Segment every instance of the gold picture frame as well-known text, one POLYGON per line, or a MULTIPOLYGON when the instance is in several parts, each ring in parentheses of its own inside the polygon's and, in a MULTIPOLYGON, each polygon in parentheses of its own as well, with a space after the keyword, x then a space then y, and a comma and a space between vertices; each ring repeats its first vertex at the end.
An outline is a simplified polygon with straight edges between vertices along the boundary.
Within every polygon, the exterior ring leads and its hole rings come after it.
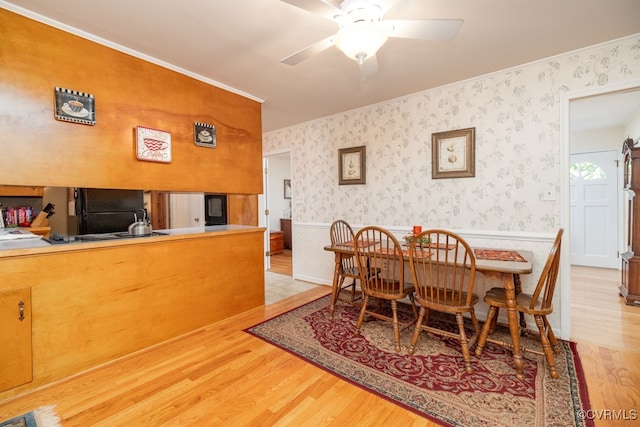
POLYGON ((437 133, 432 133, 432 179, 475 177, 475 128, 467 128, 437 133))
POLYGON ((338 159, 339 165, 339 185, 366 184, 366 147, 362 146, 349 148, 339 149, 338 159))

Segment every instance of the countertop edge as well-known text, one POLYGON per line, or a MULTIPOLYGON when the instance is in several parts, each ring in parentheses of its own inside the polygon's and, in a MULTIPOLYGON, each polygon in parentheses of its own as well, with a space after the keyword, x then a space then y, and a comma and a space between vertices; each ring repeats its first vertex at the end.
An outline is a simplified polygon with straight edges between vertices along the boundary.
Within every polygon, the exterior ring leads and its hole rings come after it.
POLYGON ((166 235, 88 242, 52 245, 40 238, 32 238, 0 242, 0 259, 4 258, 51 254, 65 252, 115 247, 119 246, 153 244, 180 240, 206 238, 237 234, 264 232, 266 227, 238 225, 222 225, 191 228, 153 230, 166 235))

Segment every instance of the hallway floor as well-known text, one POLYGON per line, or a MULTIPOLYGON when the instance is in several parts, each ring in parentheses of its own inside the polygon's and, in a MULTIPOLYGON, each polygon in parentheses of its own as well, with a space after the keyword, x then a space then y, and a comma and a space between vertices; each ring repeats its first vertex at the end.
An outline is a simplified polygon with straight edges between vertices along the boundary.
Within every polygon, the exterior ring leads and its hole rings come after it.
POLYGON ((265 306, 308 290, 322 286, 317 284, 296 280, 291 276, 265 271, 265 306))

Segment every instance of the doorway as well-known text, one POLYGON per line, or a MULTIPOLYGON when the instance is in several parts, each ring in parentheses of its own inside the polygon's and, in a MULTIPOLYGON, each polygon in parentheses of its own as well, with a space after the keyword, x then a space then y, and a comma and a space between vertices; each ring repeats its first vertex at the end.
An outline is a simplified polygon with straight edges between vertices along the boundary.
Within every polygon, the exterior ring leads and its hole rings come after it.
MULTIPOLYGON (((618 85, 612 85, 606 88, 591 88, 584 91, 562 95, 561 110, 561 124, 562 132, 560 177, 561 205, 561 224, 567 231, 572 229, 570 194, 570 173, 571 153, 613 149, 617 154, 620 150, 623 140, 628 136, 624 133, 626 127, 633 122, 637 121, 637 115, 640 108, 640 81, 636 81, 618 85), (606 147, 575 147, 582 143, 581 138, 575 135, 580 131, 589 131, 594 132, 604 128, 616 128, 618 133, 613 139, 607 138, 613 145, 606 147)), ((563 339, 571 338, 571 300, 572 287, 570 274, 571 270, 570 251, 574 237, 570 231, 565 240, 570 240, 562 248, 563 253, 559 275, 561 300, 561 317, 560 326, 563 339)), ((619 225, 616 232, 620 243, 621 229, 619 225)), ((622 215, 623 209, 618 209, 617 217, 622 215)), ((622 218, 617 218, 618 223, 623 224, 622 218)), ((638 134, 633 136, 638 139, 638 134)), ((616 269, 621 268, 617 264, 616 269)), ((617 193, 621 192, 618 187, 617 193)))
POLYGON ((266 269, 272 272, 289 276, 293 276, 293 231, 291 226, 293 214, 292 207, 292 197, 295 190, 295 184, 292 179, 291 151, 283 151, 274 153, 268 153, 264 155, 265 175, 265 205, 263 221, 269 232, 269 240, 268 259, 265 263, 266 269))

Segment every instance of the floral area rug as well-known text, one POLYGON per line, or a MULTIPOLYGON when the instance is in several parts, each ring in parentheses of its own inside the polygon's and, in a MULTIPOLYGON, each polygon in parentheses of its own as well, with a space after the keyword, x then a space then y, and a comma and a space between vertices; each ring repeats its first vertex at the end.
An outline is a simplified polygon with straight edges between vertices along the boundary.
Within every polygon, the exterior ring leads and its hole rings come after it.
POLYGON ((0 427, 61 427, 59 417, 55 414, 53 406, 45 406, 5 421, 0 421, 0 427))
MULTIPOLYGON (((511 350, 488 342, 481 356, 472 356, 473 374, 465 373, 459 341, 422 332, 413 356, 407 355, 413 327, 406 329, 401 336, 402 353, 393 351, 392 326, 389 322, 365 321, 359 336, 353 336, 359 308, 340 301, 336 307, 333 322, 328 319, 330 295, 317 300, 245 330, 249 333, 289 352, 346 380, 439 424, 455 426, 590 426, 594 423, 580 416, 590 409, 581 365, 574 343, 560 340, 556 362, 559 378, 554 380, 549 376, 544 357, 524 352, 525 381, 516 379, 511 350)), ((432 312, 430 323, 456 331, 455 320, 432 312)), ((523 337, 522 341, 529 348, 539 347, 537 337, 523 337)), ((504 334, 508 338, 507 328, 496 331, 495 335, 504 334)), ((413 316, 410 312, 401 316, 413 316)))

